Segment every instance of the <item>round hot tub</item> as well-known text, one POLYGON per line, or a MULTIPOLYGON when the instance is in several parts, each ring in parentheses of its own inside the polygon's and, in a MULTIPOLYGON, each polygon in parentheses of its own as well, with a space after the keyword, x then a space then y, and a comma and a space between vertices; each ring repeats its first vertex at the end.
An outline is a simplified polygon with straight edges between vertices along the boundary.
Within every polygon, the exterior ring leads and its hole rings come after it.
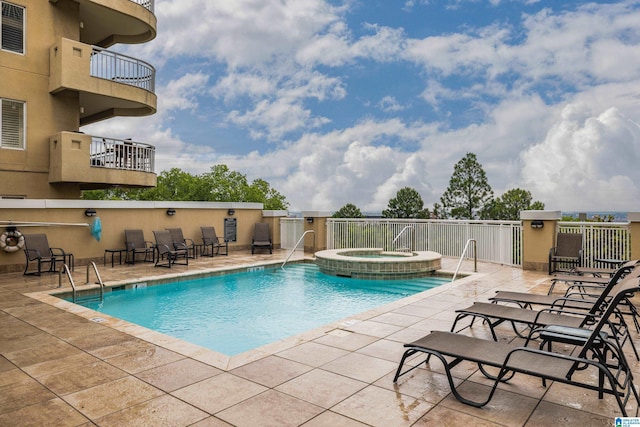
POLYGON ((429 276, 441 268, 441 254, 430 251, 404 252, 387 252, 379 248, 352 248, 320 251, 315 253, 316 263, 321 271, 325 274, 364 279, 380 279, 393 280, 429 276))

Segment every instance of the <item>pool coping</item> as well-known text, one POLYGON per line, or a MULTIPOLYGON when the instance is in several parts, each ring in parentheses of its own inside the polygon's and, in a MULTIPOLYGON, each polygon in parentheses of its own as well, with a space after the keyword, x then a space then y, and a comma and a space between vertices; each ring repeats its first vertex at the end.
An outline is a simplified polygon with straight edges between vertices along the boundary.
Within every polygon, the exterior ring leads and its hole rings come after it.
MULTIPOLYGON (((231 370, 332 333, 357 333, 349 327, 379 315, 455 288, 484 275, 476 272, 463 272, 458 275, 465 275, 454 282, 449 282, 377 307, 259 347, 234 356, 230 356, 168 335, 79 305, 60 298, 59 294, 72 292, 72 288, 57 288, 45 291, 26 293, 24 295, 33 299, 127 334, 150 343, 225 371, 231 370)), ((240 267, 227 267, 213 268, 191 273, 187 272, 178 272, 174 274, 158 276, 150 276, 144 279, 114 281, 109 283, 109 287, 127 286, 148 281, 169 282, 177 280, 189 280, 214 274, 230 274, 234 272, 244 272, 251 268, 279 265, 281 262, 263 262, 254 264, 247 264, 240 267)), ((77 287, 79 291, 96 290, 99 285, 86 285, 77 287)), ((296 263, 314 261, 310 256, 290 263, 296 263)), ((454 271, 438 270, 438 274, 453 275, 454 271)))

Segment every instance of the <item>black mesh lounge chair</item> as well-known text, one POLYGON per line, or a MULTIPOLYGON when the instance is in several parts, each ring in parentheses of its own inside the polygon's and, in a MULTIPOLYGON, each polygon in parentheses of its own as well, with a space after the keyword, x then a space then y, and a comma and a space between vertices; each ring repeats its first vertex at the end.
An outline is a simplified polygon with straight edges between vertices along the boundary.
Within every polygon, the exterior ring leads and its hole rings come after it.
POLYGON ((619 288, 627 281, 637 280, 637 272, 617 282, 610 288, 610 292, 603 292, 594 299, 588 310, 581 310, 574 307, 567 308, 559 307, 552 307, 535 310, 492 303, 476 302, 469 307, 464 309, 456 310, 457 315, 451 328, 451 332, 459 332, 473 326, 476 318, 480 318, 489 326, 493 339, 497 341, 497 336, 494 328, 504 322, 510 323, 514 331, 518 336, 529 339, 533 337, 541 328, 550 325, 555 325, 572 328, 581 328, 594 323, 609 304, 611 294, 617 293, 619 288), (470 323, 458 329, 458 323, 464 319, 470 319, 470 323), (517 324, 524 325, 529 331, 525 334, 517 329, 517 324))
POLYGON ((228 255, 228 241, 220 241, 217 235, 214 227, 201 227, 202 237, 203 246, 202 255, 207 256, 213 257, 215 255, 228 255), (224 247, 224 253, 220 254, 220 249, 224 247))
POLYGON ((625 280, 601 318, 585 336, 573 338, 569 335, 558 338, 549 333, 548 340, 557 339, 563 341, 567 338, 578 346, 571 356, 544 349, 544 344, 539 348, 520 346, 510 343, 492 341, 449 332, 437 331, 404 346, 407 350, 404 352, 393 380, 395 384, 401 376, 421 366, 423 361, 412 360, 412 366, 402 371, 407 358, 419 354, 426 354, 425 365, 429 363, 431 356, 435 356, 443 364, 452 394, 462 403, 480 408, 490 402, 499 383, 508 381, 517 373, 542 378, 544 386, 550 380, 598 392, 598 396, 601 400, 605 394, 614 395, 622 416, 627 416, 627 404, 634 398, 635 413, 637 417, 640 400, 633 381, 633 376, 623 352, 616 341, 606 338, 611 334, 615 334, 616 330, 609 327, 615 321, 617 304, 640 290, 638 279, 631 280, 625 280), (462 396, 457 389, 450 370, 463 361, 476 362, 482 374, 494 382, 490 391, 484 399, 472 399, 462 396), (491 375, 486 370, 486 366, 500 369, 497 375, 491 375))
POLYGON ((269 225, 266 223, 256 223, 255 225, 254 234, 252 239, 251 252, 253 255, 256 248, 261 248, 268 249, 271 255, 273 247, 272 242, 269 231, 269 225))
POLYGON ((60 262, 68 265, 72 270, 74 267, 74 259, 73 254, 66 252, 61 248, 54 247, 50 247, 48 241, 46 234, 23 234, 25 244, 24 251, 26 258, 26 263, 24 275, 35 275, 40 276, 43 271, 48 272, 57 272, 56 267, 56 263, 60 262), (33 263, 37 263, 37 270, 29 271, 29 266, 33 263), (44 270, 42 269, 48 264, 48 269, 44 270))
POLYGON ((188 256, 195 259, 196 257, 196 247, 194 241, 191 239, 184 238, 183 233, 181 228, 170 228, 166 230, 168 230, 171 236, 173 242, 173 246, 175 250, 187 250, 188 256))
POLYGON ((155 237, 157 253, 155 267, 162 267, 171 268, 173 264, 188 265, 189 256, 188 249, 184 248, 179 249, 175 249, 173 240, 169 231, 165 230, 153 231, 155 237), (183 263, 177 261, 180 259, 184 259, 183 263))
POLYGON ((574 233, 557 233, 556 246, 551 248, 549 252, 549 274, 559 271, 569 271, 573 268, 581 266, 582 254, 582 234, 574 233))
POLYGON ((126 257, 125 255, 126 262, 133 264, 142 256, 144 256, 143 261, 146 262, 154 262, 154 243, 145 240, 144 233, 142 229, 125 229, 125 239, 126 257))

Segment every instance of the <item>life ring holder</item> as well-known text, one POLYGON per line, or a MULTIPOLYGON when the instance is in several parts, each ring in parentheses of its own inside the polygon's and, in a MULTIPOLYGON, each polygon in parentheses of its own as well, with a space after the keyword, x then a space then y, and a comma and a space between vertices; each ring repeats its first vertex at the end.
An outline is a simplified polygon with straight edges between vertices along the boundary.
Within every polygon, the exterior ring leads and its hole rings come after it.
POLYGON ((18 231, 15 227, 8 227, 7 230, 0 235, 0 249, 8 253, 11 253, 19 251, 23 249, 25 245, 25 240, 23 234, 18 231))

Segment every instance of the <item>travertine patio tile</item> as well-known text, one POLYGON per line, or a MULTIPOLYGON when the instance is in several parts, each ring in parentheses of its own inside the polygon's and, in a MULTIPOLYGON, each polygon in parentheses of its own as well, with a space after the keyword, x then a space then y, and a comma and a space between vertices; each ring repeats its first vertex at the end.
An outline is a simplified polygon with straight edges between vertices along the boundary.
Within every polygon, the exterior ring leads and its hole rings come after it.
POLYGON ((614 417, 602 415, 598 415, 578 409, 543 401, 538 405, 526 424, 526 427, 543 427, 563 425, 566 426, 578 426, 583 427, 587 426, 591 427, 596 426, 611 426, 615 425, 614 421, 614 417))
POLYGON ((329 408, 367 386, 367 383, 359 381, 340 375, 320 369, 315 369, 311 371, 276 387, 276 390, 280 391, 324 408, 329 408))
MULTIPOLYGON (((436 406, 414 424, 412 427, 454 426, 492 427, 504 427, 504 424, 499 424, 460 412, 441 406, 436 406)), ((555 425, 566 425, 568 424, 560 423, 555 425)), ((544 427, 552 426, 555 424, 549 424, 544 427)))
POLYGON ((263 385, 269 387, 274 387, 301 375, 313 369, 308 365, 304 364, 276 356, 269 356, 235 369, 230 372, 236 375, 263 385))
POLYGON ((344 328, 351 331, 367 335, 383 338, 396 332, 402 329, 402 326, 392 325, 368 320, 364 320, 344 328))
POLYGON ((228 373, 223 373, 216 376, 191 385, 175 391, 171 394, 182 400, 203 410, 211 414, 215 414, 220 411, 263 392, 268 388, 258 384, 228 373))
POLYGON ((317 367, 350 353, 347 351, 314 342, 308 342, 276 354, 281 357, 282 357, 315 367, 317 367))
POLYGON ((351 378, 370 383, 375 381, 383 376, 396 369, 397 363, 357 353, 350 353, 345 356, 328 363, 322 366, 323 369, 346 376, 351 378))
POLYGON ((164 395, 108 415, 97 420, 96 423, 101 426, 108 427, 112 426, 117 427, 126 426, 130 427, 165 426, 186 426, 198 421, 205 419, 209 416, 206 412, 200 410, 169 395, 164 395))
POLYGON ((233 427, 232 425, 214 416, 209 416, 211 417, 206 418, 191 425, 190 427, 233 427))
MULTIPOLYGON (((565 384, 554 382, 549 388, 548 392, 544 396, 543 401, 549 402, 594 414, 606 416, 612 419, 616 416, 620 416, 620 410, 615 398, 611 395, 605 394, 603 399, 598 399, 597 391, 592 391, 565 384)), ((631 398, 631 402, 627 406, 627 411, 632 411, 635 415, 636 406, 631 398)), ((597 379, 593 384, 597 384, 597 379)))
POLYGON ((388 312, 375 317, 371 319, 372 321, 394 325, 401 326, 408 326, 418 322, 423 319, 423 315, 416 316, 405 314, 398 312, 388 312))
MULTIPOLYGON (((450 387, 446 375, 430 371, 426 369, 418 368, 400 377, 395 384, 393 381, 395 375, 395 371, 383 377, 374 383, 376 386, 406 395, 421 399, 431 403, 436 404, 440 402, 450 394, 450 387)), ((459 385, 463 380, 457 378, 453 378, 454 384, 459 385)))
POLYGON ((57 372, 64 371, 70 368, 75 368, 77 369, 83 365, 94 363, 100 360, 84 352, 78 352, 68 356, 59 358, 31 365, 23 368, 28 374, 36 378, 46 375, 53 374, 57 372))
POLYGON ((312 419, 303 425, 303 427, 366 427, 367 425, 352 419, 336 413, 329 411, 325 411, 316 417, 312 419))
POLYGON ((55 398, 56 396, 36 381, 30 378, 19 377, 16 381, 0 387, 0 414, 7 412, 11 412, 19 409, 44 402, 55 398))
POLYGON ((89 421, 88 419, 65 402, 57 398, 44 401, 36 404, 23 407, 14 411, 0 414, 0 426, 38 426, 57 427, 80 426, 89 421))
POLYGON ((173 391, 219 374, 223 372, 219 369, 213 367, 192 359, 182 359, 177 361, 144 371, 137 373, 137 377, 167 392, 173 391))
POLYGON ((22 349, 11 352, 5 352, 4 355, 7 359, 19 367, 23 368, 40 363, 79 354, 82 352, 74 347, 60 340, 54 339, 43 339, 41 345, 22 349))
POLYGON ((381 359, 387 360, 396 363, 400 361, 403 354, 406 349, 400 343, 386 339, 381 339, 371 344, 356 351, 356 353, 363 354, 381 359))
POLYGON ((109 359, 109 363, 129 373, 135 373, 155 367, 167 364, 184 358, 184 356, 158 346, 154 346, 149 348, 131 352, 118 356, 109 359))
POLYGON ((315 342, 318 343, 339 348, 350 351, 354 351, 369 344, 378 340, 378 337, 356 333, 349 331, 338 329, 332 331, 319 338, 315 339, 315 342))
MULTIPOLYGON (((513 393, 498 389, 493 396, 490 402, 482 408, 478 408, 467 405, 460 402, 451 394, 441 402, 442 406, 480 418, 489 421, 508 426, 522 426, 530 416, 539 401, 538 400, 521 394, 513 393)), ((469 381, 466 381, 457 388, 460 394, 471 400, 480 401, 485 401, 490 392, 490 387, 469 381)))
POLYGON ((86 416, 93 420, 100 418, 111 413, 116 412, 137 404, 159 396, 163 394, 160 390, 142 381, 130 376, 119 379, 64 396, 64 400, 86 416))
POLYGON ((433 405, 425 401, 374 386, 369 386, 333 407, 332 411, 372 426, 386 427, 391 426, 401 427, 410 426, 431 409, 433 405))
POLYGON ((311 419, 321 413, 323 409, 315 405, 274 390, 270 390, 265 392, 236 405, 217 414, 218 417, 238 427, 252 427, 256 426, 267 427, 290 427, 298 426, 311 419))
POLYGON ((43 375, 38 378, 39 381, 52 391, 61 396, 83 390, 89 388, 127 376, 125 372, 105 362, 100 361, 83 365, 72 366, 65 370, 56 372, 48 375, 43 375))

